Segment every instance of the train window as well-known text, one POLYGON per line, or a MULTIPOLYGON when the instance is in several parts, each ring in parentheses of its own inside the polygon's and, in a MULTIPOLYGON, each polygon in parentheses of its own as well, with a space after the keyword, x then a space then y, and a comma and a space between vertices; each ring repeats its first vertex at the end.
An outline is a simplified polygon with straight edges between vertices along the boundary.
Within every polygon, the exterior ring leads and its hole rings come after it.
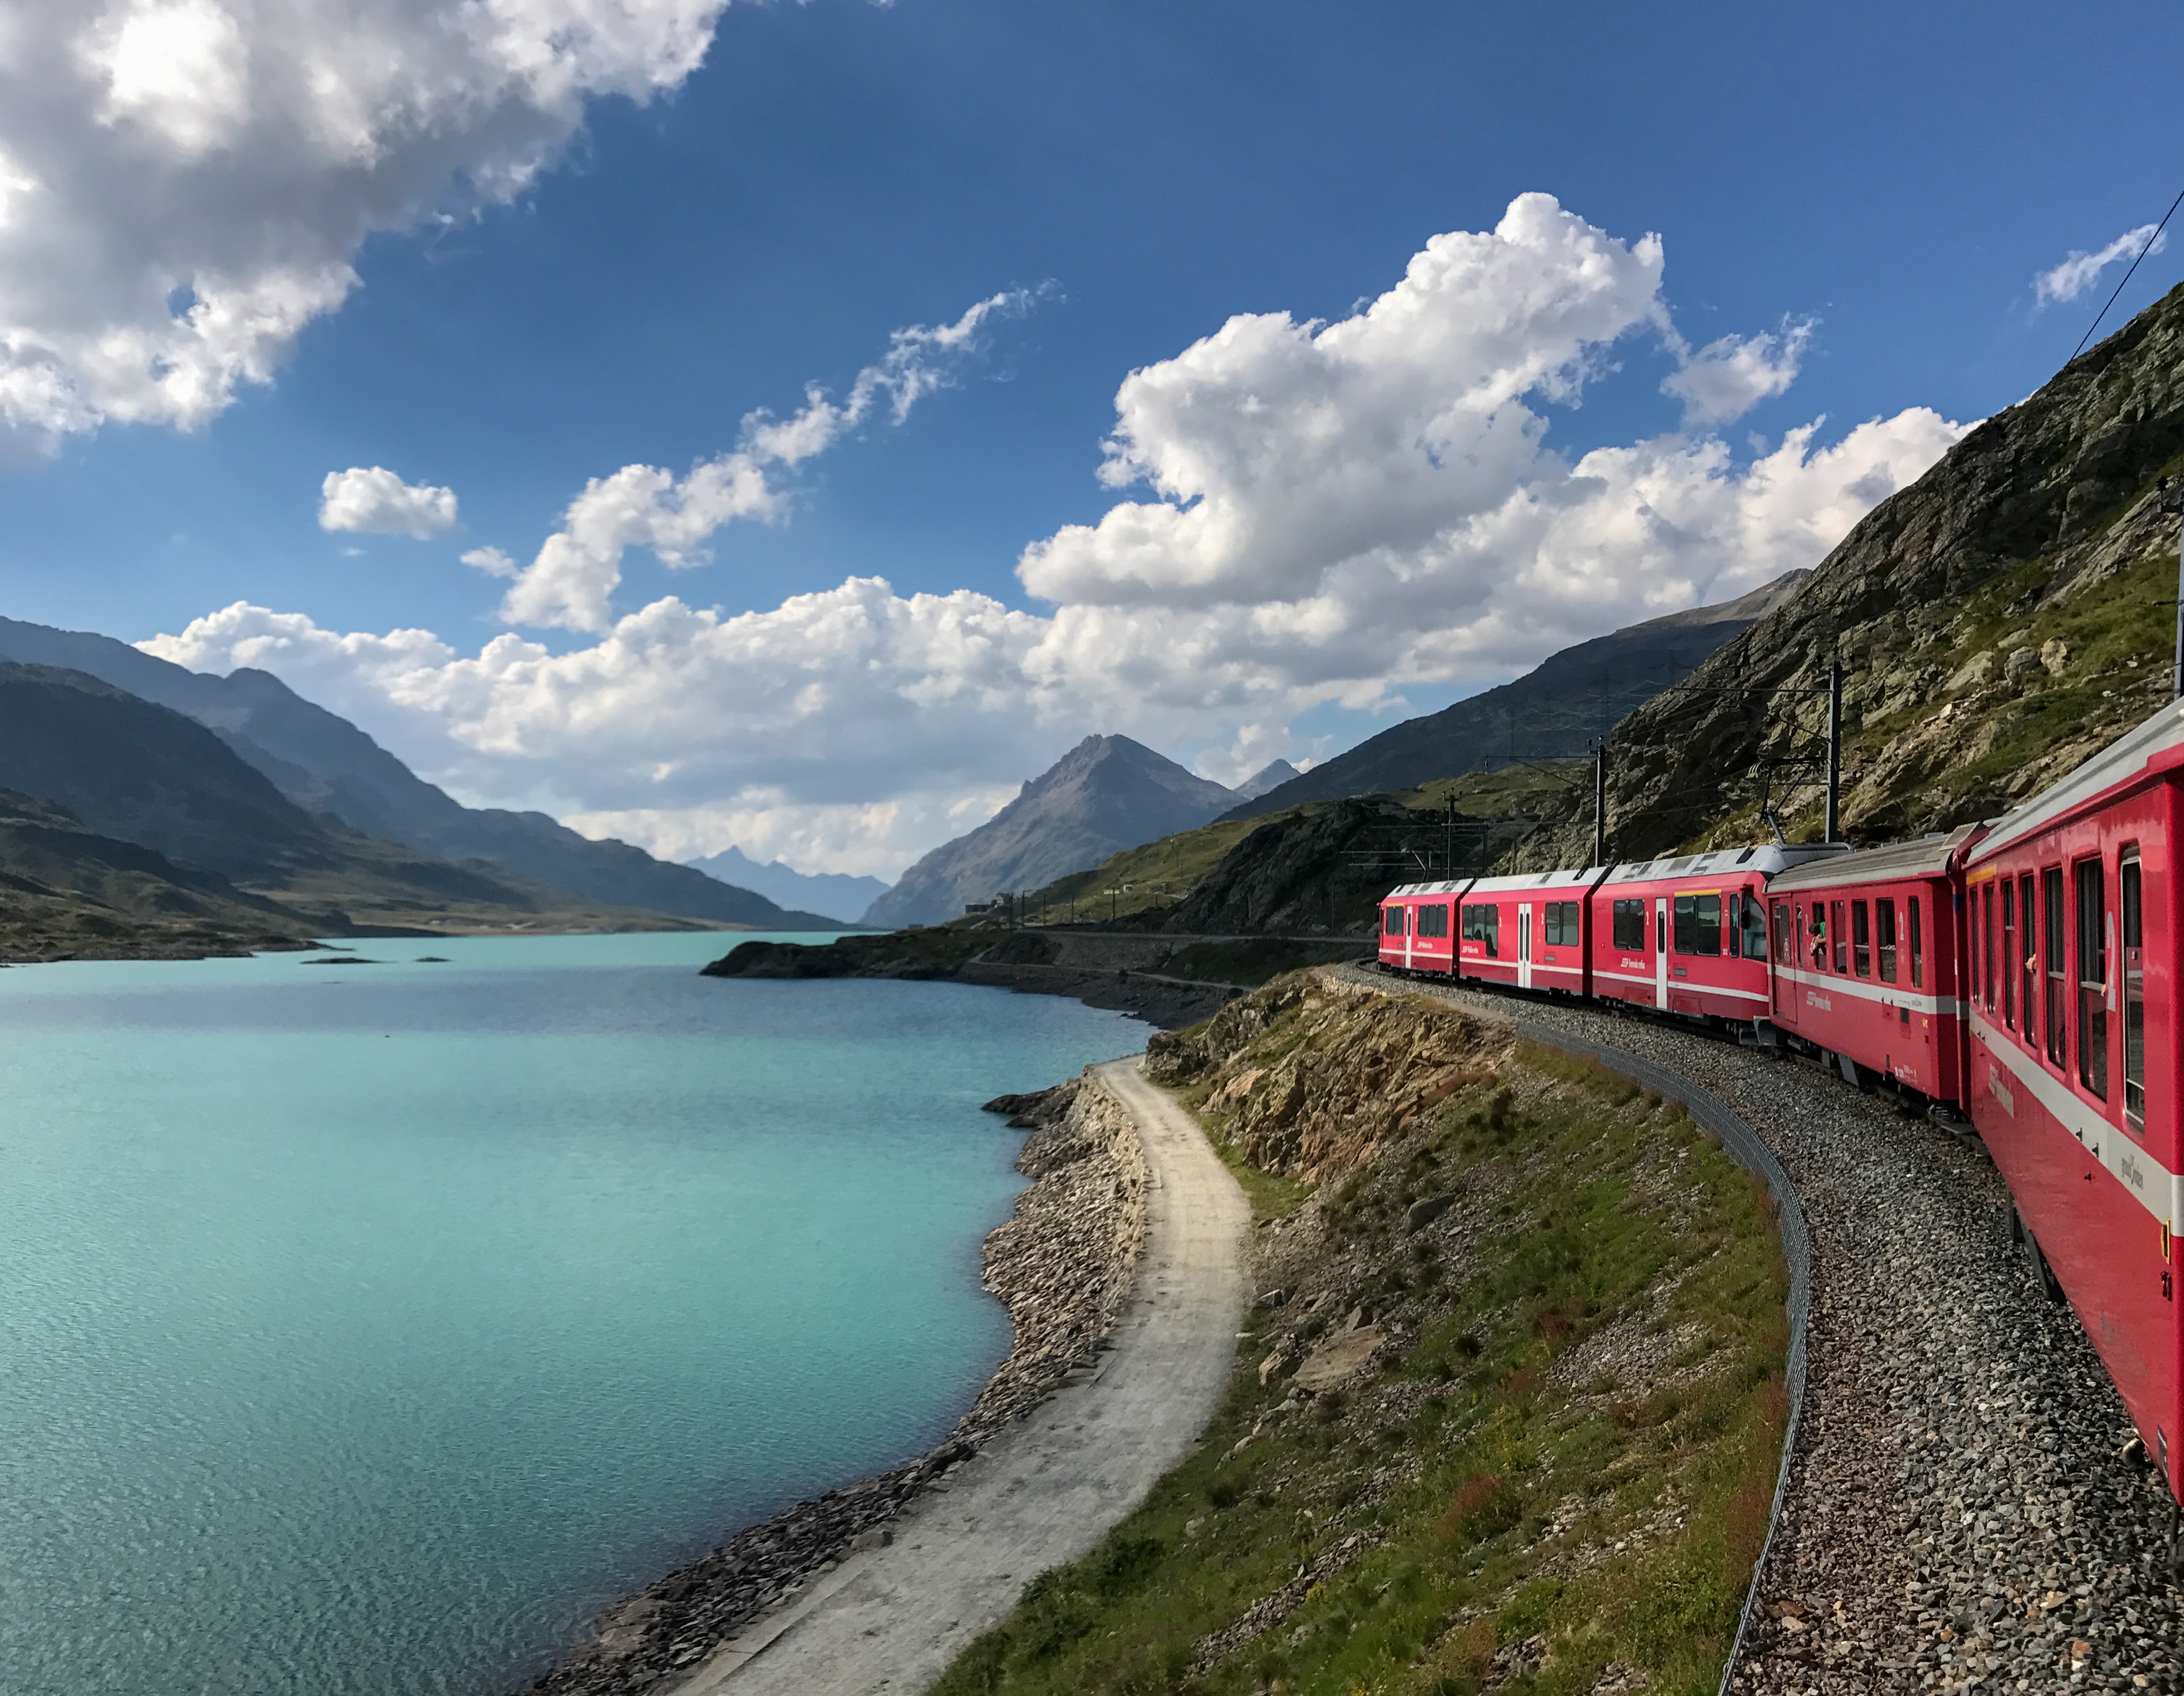
POLYGON ((1763 904, 1756 889, 1745 893, 1742 903, 1743 957, 1752 959, 1764 959, 1768 954, 1767 920, 1763 904))
POLYGON ((1721 897, 1718 892, 1674 897, 1674 953, 1683 955, 1718 956, 1721 951, 1721 897))
POLYGON ((1618 898, 1613 901, 1612 914, 1613 946, 1618 950, 1644 952, 1646 946, 1645 928, 1645 904, 1642 899, 1618 898))
POLYGON ((1391 937, 1402 935, 1404 931, 1404 907, 1391 904, 1384 909, 1384 934, 1391 937))
POLYGON ((2061 868, 2048 868, 2042 872, 2042 931, 2045 947, 2046 991, 2044 1014, 2048 1059, 2059 1067, 2065 1062, 2066 965, 2064 936, 2064 884, 2061 868))
POLYGON ((2135 850, 2127 850, 2120 869, 2120 891, 2121 962, 2123 997, 2124 1092, 2126 1120, 2132 1127, 2142 1130, 2145 1123, 2145 1021, 2142 877, 2141 865, 2135 850))
POLYGON ((1974 897, 1979 904, 1981 943, 1984 957, 1982 973, 1977 976, 1975 993, 1989 1012, 1993 1010, 1996 999, 1995 903, 1993 882, 1989 882, 1974 897))
POLYGON ((2106 914, 2103 865, 2098 858, 2080 861, 2075 867, 2077 932, 2077 1039, 2079 1081, 2082 1087, 2103 1100, 2109 1096, 2106 914))
POLYGON ((2023 1037, 2027 1046, 2036 1046, 2036 983, 2038 971, 2034 880, 2029 873, 2018 879, 2018 910, 2022 929, 2015 959, 2023 1025, 2023 1037))
POLYGON ((1482 942, 1485 957, 1496 958, 1498 951, 1498 904, 1465 904, 1462 909, 1462 937, 1464 940, 1482 942))
POLYGON ((1774 960, 1786 965, 1794 965, 1796 935, 1790 904, 1774 903, 1772 919, 1774 933, 1774 960))
POLYGON ((1880 977, 1885 981, 1894 984, 1897 980, 1897 942, 1896 904, 1892 898, 1876 900, 1875 909, 1875 938, 1880 977))
POLYGON ((1871 942, 1869 904, 1862 899, 1851 903, 1853 965, 1856 974, 1861 976, 1871 976, 1871 942))
POLYGON ((1580 904, 1574 902, 1547 903, 1545 917, 1545 941, 1548 947, 1576 947, 1580 945, 1580 904))
POLYGON ((1923 987, 1923 952, 1920 902, 1917 897, 1908 898, 1907 912, 1908 950, 1910 959, 1909 973, 1911 985, 1914 987, 1923 987))
POLYGON ((1845 904, 1840 900, 1831 904, 1832 908, 1830 927, 1833 970, 1836 973, 1847 975, 1847 928, 1845 919, 1845 904))
POLYGON ((2002 1017, 2006 1028, 2015 1028, 2014 988, 2016 976, 2014 963, 2016 959, 2014 883, 2005 877, 2001 882, 2001 922, 2000 926, 2002 1017))
POLYGON ((1417 934, 1423 937, 1446 937, 1448 934, 1448 904, 1444 903, 1421 905, 1418 909, 1417 934))

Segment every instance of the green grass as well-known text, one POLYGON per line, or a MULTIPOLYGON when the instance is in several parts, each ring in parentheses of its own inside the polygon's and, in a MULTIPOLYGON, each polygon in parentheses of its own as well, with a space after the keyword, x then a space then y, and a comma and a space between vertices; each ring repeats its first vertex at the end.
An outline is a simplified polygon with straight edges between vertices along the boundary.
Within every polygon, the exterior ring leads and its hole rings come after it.
POLYGON ((1264 823, 1314 808, 1310 805, 1236 821, 1218 822, 1116 854, 1092 870, 1060 879, 1028 896, 1029 909, 1038 922, 1094 921, 1176 904, 1186 898, 1228 853, 1264 823))
POLYGON ((1459 813, 1479 818, 1504 818, 1533 810, 1541 804, 1559 800, 1574 787, 1591 784, 1591 767, 1590 759, 1538 762, 1431 781, 1416 790, 1403 792, 1398 798, 1411 808, 1438 810, 1452 804, 1459 813))
MULTIPOLYGON (((1368 1269, 1359 1298, 1412 1302, 1420 1321, 1415 1346, 1382 1376, 1278 1418, 1240 1451, 1235 1446, 1286 1393, 1280 1378, 1262 1389, 1252 1365, 1291 1319, 1255 1311, 1228 1396, 1200 1448, 1084 1559, 1038 1577, 1006 1622, 978 1639, 935 1688, 943 1696, 1023 1693, 1280 1692, 1450 1696, 1485 1688, 1496 1648, 1544 1635, 1553 1652, 1545 1666, 1495 1684, 1511 1696, 1586 1692, 1613 1660, 1645 1668, 1657 1693, 1713 1690, 1765 1527, 1785 1418, 1786 1276, 1764 1193, 1674 1105, 1559 1054, 1526 1048, 1497 1077, 1467 1083, 1434 1109, 1379 1163, 1320 1197, 1341 1254, 1368 1269), (1621 1317, 1654 1326, 1696 1323, 1714 1370, 1673 1388, 1598 1383, 1565 1392, 1548 1375, 1555 1360, 1621 1317), (1494 1201, 1467 1278, 1445 1282, 1400 1231, 1405 1197, 1450 1180, 1494 1201), (1198 1647, 1316 1561, 1323 1563, 1293 1612, 1228 1653, 1206 1656, 1198 1647), (1328 1557, 1358 1535, 1371 1546, 1351 1560, 1328 1557)), ((1262 1185, 1254 1210, 1277 1213, 1303 1199, 1262 1185)))

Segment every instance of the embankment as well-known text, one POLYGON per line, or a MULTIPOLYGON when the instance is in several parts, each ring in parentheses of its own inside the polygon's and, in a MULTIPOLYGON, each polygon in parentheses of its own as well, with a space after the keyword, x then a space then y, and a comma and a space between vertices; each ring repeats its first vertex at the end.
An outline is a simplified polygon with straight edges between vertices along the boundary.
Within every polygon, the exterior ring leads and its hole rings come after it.
POLYGON ((794 1506, 606 1611, 591 1638, 530 1688, 543 1696, 632 1696, 678 1682, 758 1617, 787 1603, 857 1544, 888 1538, 888 1525, 927 1487, 946 1479, 990 1439, 1070 1379, 1091 1369, 1130 1286, 1146 1218, 1147 1168, 1132 1117, 1112 1093, 1087 1077, 1038 1094, 993 1104, 1031 1132, 1016 1165, 1034 1181, 983 1247, 984 1282, 1007 1306, 1016 1331, 1010 1354, 944 1443, 903 1466, 794 1506))
POLYGON ((1190 1103, 1254 1199, 1256 1305, 1245 1322, 1228 1396, 1200 1448, 1086 1556, 1038 1578, 1008 1621, 976 1642, 936 1688, 942 1693, 1319 1690, 1462 1693, 1530 1677, 1533 1688, 1604 1693, 1712 1688, 1727 1656, 1768 1522, 1786 1418, 1786 1273, 1766 1193, 1671 1102, 1444 1004, 1296 974, 1233 1004, 1203 1027, 1155 1038, 1148 1065, 1190 1103))
POLYGON ((1046 927, 1011 930, 954 926, 840 937, 824 948, 760 941, 744 943, 703 969, 706 976, 794 979, 864 977, 950 981, 1078 998, 1091 1006, 1128 1012, 1162 1029, 1173 1029, 1207 1018, 1232 998, 1280 972, 1358 956, 1367 945, 1343 938, 1135 934, 1123 931, 1046 927))

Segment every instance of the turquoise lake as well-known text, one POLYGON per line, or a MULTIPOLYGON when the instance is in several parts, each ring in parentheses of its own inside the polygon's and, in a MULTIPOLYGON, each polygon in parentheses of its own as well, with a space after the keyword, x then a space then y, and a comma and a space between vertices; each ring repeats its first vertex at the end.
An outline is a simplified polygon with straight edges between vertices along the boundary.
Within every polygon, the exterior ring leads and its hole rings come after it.
POLYGON ((783 1505, 912 1456, 944 1435, 1007 1349, 1006 1315, 979 1286, 979 1245, 1018 1192, 1017 1135, 977 1105, 1143 1046, 1145 1026, 1067 1000, 936 983, 715 981, 694 974, 732 938, 660 936, 359 943, 373 965, 330 966, 296 954, 195 963, 68 965, 0 970, 0 1689, 11 1696, 403 1696, 520 1689, 599 1607, 783 1505))

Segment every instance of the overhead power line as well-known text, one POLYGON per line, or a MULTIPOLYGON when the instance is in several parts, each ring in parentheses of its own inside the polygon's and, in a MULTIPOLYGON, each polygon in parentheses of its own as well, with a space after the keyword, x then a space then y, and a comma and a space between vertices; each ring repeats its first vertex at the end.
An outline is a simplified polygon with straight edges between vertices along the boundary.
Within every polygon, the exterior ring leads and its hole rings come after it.
POLYGON ((2071 355, 2073 360, 2081 353, 2127 283, 2180 206, 2184 204, 2184 190, 2179 195, 2141 249, 2071 355))

